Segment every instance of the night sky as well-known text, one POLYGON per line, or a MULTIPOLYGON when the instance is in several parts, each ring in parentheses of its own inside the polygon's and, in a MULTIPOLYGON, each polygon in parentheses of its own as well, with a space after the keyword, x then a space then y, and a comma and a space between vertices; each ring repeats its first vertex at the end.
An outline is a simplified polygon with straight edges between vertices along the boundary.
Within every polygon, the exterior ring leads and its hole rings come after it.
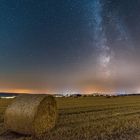
POLYGON ((140 0, 1 0, 0 3, 0 91, 17 92, 47 93, 53 90, 60 89, 67 89, 73 91, 79 90, 84 93, 101 92, 125 92, 123 91, 132 92, 140 92, 140 31, 140 0))

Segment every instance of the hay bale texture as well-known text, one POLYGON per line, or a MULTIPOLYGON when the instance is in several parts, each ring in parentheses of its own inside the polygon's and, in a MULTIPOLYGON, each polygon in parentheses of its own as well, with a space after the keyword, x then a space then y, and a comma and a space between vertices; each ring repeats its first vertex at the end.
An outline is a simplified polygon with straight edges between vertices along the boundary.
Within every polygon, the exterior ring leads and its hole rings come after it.
POLYGON ((55 124, 57 116, 57 109, 56 102, 54 98, 55 97, 44 95, 21 95, 17 97, 13 102, 6 110, 4 120, 5 128, 8 130, 18 133, 22 134, 39 136, 46 132, 55 126, 55 124))

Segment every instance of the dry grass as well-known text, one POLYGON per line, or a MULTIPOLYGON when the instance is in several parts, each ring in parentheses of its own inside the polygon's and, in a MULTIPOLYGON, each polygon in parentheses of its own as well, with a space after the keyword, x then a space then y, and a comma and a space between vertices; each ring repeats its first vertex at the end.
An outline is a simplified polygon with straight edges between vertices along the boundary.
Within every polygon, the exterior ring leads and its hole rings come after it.
MULTIPOLYGON (((140 138, 140 96, 129 96, 127 97, 106 98, 104 97, 90 97, 68 98, 57 98, 57 102, 59 111, 59 115, 57 123, 55 128, 50 131, 40 138, 42 140, 139 140, 140 138)), ((37 138, 33 137, 16 136, 18 135, 16 134, 12 134, 8 132, 4 134, 3 133, 2 137, 6 138, 10 137, 10 140, 37 140, 37 138)), ((0 100, 0 106, 5 108, 10 100, 0 100)), ((1 114, 3 114, 3 110, 2 109, 1 114)), ((2 120, 1 118, 1 124, 2 122, 3 118, 2 120)), ((3 128, 2 125, 1 128, 3 128)))

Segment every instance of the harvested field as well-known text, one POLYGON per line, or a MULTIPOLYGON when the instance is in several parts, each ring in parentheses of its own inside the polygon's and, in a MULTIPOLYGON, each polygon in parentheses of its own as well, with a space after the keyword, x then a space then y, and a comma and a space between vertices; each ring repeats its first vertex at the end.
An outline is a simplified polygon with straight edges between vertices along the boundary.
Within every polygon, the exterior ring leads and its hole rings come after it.
MULTIPOLYGON (((65 98, 56 98, 58 107, 58 111, 59 115, 55 128, 43 135, 40 139, 43 140, 140 140, 140 96, 128 96, 124 97, 116 97, 112 98, 100 97, 87 97, 71 98, 73 97, 65 98)), ((1 135, 0 140, 38 140, 34 137, 25 137, 24 135, 20 135, 13 133, 5 131, 3 125, 3 113, 7 106, 11 101, 11 99, 0 99, 0 123, 1 121, 0 128, 0 133, 1 135)))

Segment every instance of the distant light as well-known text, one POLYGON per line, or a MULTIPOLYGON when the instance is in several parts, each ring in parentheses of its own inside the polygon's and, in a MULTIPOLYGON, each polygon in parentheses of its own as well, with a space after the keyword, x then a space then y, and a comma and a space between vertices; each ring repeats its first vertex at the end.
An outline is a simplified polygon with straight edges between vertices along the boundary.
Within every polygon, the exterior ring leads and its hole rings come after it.
POLYGON ((1 97, 1 99, 12 99, 16 97, 17 96, 12 96, 8 97, 1 97))

